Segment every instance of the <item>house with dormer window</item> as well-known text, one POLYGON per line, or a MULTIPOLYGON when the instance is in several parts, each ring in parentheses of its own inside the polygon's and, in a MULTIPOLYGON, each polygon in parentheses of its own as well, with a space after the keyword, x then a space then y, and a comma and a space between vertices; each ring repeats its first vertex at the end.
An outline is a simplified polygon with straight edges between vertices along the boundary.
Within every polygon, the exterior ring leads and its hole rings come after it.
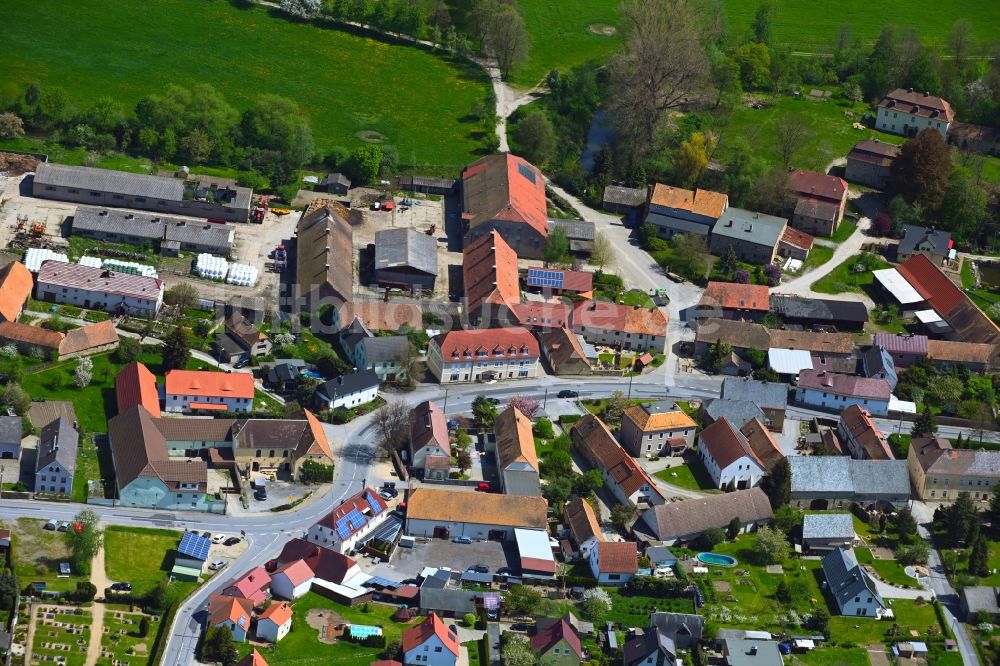
POLYGON ((540 372, 539 358, 540 350, 537 340, 528 330, 522 327, 452 331, 435 336, 428 344, 427 360, 428 368, 440 383, 468 383, 495 380, 510 380, 536 378, 540 372))

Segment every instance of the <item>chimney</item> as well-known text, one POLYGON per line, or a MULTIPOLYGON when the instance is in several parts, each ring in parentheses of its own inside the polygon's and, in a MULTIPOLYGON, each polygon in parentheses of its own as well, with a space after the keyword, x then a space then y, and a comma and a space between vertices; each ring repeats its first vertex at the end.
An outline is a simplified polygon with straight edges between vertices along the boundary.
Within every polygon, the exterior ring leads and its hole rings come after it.
POLYGON ((753 656, 757 654, 758 650, 757 646, 755 645, 751 645, 747 654, 753 656))

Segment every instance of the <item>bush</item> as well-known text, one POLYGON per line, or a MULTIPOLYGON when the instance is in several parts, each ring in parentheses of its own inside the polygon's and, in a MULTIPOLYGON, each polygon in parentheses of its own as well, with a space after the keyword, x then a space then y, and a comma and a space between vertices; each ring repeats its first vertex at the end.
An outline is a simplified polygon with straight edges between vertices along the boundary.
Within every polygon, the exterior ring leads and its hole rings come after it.
POLYGON ((563 414, 559 416, 559 421, 562 426, 568 426, 574 424, 582 418, 582 415, 576 414, 563 414))
POLYGON ((541 418, 533 425, 533 431, 535 435, 544 439, 551 439, 554 435, 553 426, 550 420, 546 418, 541 418))
POLYGON ((473 627, 476 622, 476 615, 473 613, 466 613, 463 618, 463 622, 466 627, 473 627))

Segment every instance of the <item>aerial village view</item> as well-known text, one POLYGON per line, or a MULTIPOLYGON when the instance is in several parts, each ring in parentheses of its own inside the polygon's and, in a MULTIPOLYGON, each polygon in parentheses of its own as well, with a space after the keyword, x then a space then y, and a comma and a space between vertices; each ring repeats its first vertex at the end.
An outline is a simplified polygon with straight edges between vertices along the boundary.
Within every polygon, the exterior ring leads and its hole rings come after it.
POLYGON ((755 0, 3 0, 0 4, 0 581, 0 666, 992 666, 1000 664, 1000 4, 994 0, 874 3, 755 0))

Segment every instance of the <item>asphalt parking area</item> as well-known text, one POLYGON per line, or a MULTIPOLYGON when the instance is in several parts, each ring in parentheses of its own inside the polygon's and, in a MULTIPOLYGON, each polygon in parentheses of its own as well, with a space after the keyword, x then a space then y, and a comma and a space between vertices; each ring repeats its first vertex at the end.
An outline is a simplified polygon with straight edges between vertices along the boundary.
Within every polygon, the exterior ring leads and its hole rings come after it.
POLYGON ((462 544, 440 539, 432 539, 425 543, 417 542, 413 548, 396 547, 391 560, 391 570, 395 576, 401 579, 415 577, 426 567, 446 567, 456 571, 464 571, 478 564, 486 564, 492 573, 503 567, 515 567, 517 563, 515 543, 506 544, 494 541, 474 542, 470 544, 462 544))

